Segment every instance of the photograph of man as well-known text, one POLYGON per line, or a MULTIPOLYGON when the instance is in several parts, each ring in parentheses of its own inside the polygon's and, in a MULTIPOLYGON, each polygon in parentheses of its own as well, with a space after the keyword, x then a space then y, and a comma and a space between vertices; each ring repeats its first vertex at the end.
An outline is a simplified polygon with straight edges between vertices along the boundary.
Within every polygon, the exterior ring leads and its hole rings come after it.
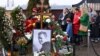
POLYGON ((33 52, 38 52, 36 53, 42 52, 49 53, 50 52, 51 42, 50 44, 51 40, 51 30, 44 30, 34 29, 33 32, 33 52))
POLYGON ((48 37, 46 32, 42 32, 42 31, 38 33, 38 38, 39 42, 42 46, 42 47, 40 51, 49 52, 50 52, 50 41, 46 39, 48 38, 48 37))

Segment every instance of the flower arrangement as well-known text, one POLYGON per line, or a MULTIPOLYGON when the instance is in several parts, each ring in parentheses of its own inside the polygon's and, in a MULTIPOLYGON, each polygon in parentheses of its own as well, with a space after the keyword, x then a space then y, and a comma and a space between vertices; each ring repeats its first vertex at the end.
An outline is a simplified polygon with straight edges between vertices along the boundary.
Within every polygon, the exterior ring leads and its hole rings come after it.
POLYGON ((26 41, 28 40, 24 38, 26 37, 22 37, 18 39, 17 44, 22 46, 26 45, 28 41, 26 41))

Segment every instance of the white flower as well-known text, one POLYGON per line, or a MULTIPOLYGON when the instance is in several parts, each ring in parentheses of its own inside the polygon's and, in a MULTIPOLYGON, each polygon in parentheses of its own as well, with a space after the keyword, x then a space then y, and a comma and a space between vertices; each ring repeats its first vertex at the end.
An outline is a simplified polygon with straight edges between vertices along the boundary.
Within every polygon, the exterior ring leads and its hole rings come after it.
POLYGON ((9 39, 6 40, 9 41, 9 39))
POLYGON ((26 35, 25 36, 30 40, 32 35, 33 34, 28 32, 24 34, 26 35))
POLYGON ((51 19, 46 19, 46 22, 49 23, 51 22, 51 19))
POLYGON ((63 39, 63 36, 61 34, 60 38, 63 39))
POLYGON ((56 34, 56 38, 60 37, 59 33, 57 36, 56 34))
POLYGON ((56 39, 54 38, 52 38, 52 41, 56 39))
POLYGON ((58 26, 59 26, 58 22, 57 25, 58 26))
POLYGON ((15 33, 17 32, 13 29, 12 32, 15 33))
POLYGON ((53 34, 56 34, 56 32, 53 32, 53 34))
POLYGON ((63 39, 63 36, 58 34, 57 36, 56 34, 56 38, 61 37, 59 38, 63 39))

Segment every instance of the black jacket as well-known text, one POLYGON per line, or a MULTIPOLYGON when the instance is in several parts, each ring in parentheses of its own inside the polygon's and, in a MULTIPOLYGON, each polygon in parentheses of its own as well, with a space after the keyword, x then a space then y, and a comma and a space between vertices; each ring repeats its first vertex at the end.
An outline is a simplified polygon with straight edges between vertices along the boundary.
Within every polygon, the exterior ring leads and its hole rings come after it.
POLYGON ((50 52, 50 48, 51 46, 50 42, 46 42, 42 44, 42 47, 40 51, 49 52, 50 52))

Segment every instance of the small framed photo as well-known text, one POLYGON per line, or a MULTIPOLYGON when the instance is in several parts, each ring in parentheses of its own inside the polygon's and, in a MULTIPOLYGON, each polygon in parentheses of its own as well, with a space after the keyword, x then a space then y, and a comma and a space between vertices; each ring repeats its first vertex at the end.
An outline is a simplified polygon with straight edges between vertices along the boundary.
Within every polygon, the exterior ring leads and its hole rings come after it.
POLYGON ((33 42, 32 40, 33 44, 33 52, 38 53, 45 52, 43 53, 47 52, 50 52, 51 50, 51 30, 38 29, 34 29, 33 32, 33 42))

